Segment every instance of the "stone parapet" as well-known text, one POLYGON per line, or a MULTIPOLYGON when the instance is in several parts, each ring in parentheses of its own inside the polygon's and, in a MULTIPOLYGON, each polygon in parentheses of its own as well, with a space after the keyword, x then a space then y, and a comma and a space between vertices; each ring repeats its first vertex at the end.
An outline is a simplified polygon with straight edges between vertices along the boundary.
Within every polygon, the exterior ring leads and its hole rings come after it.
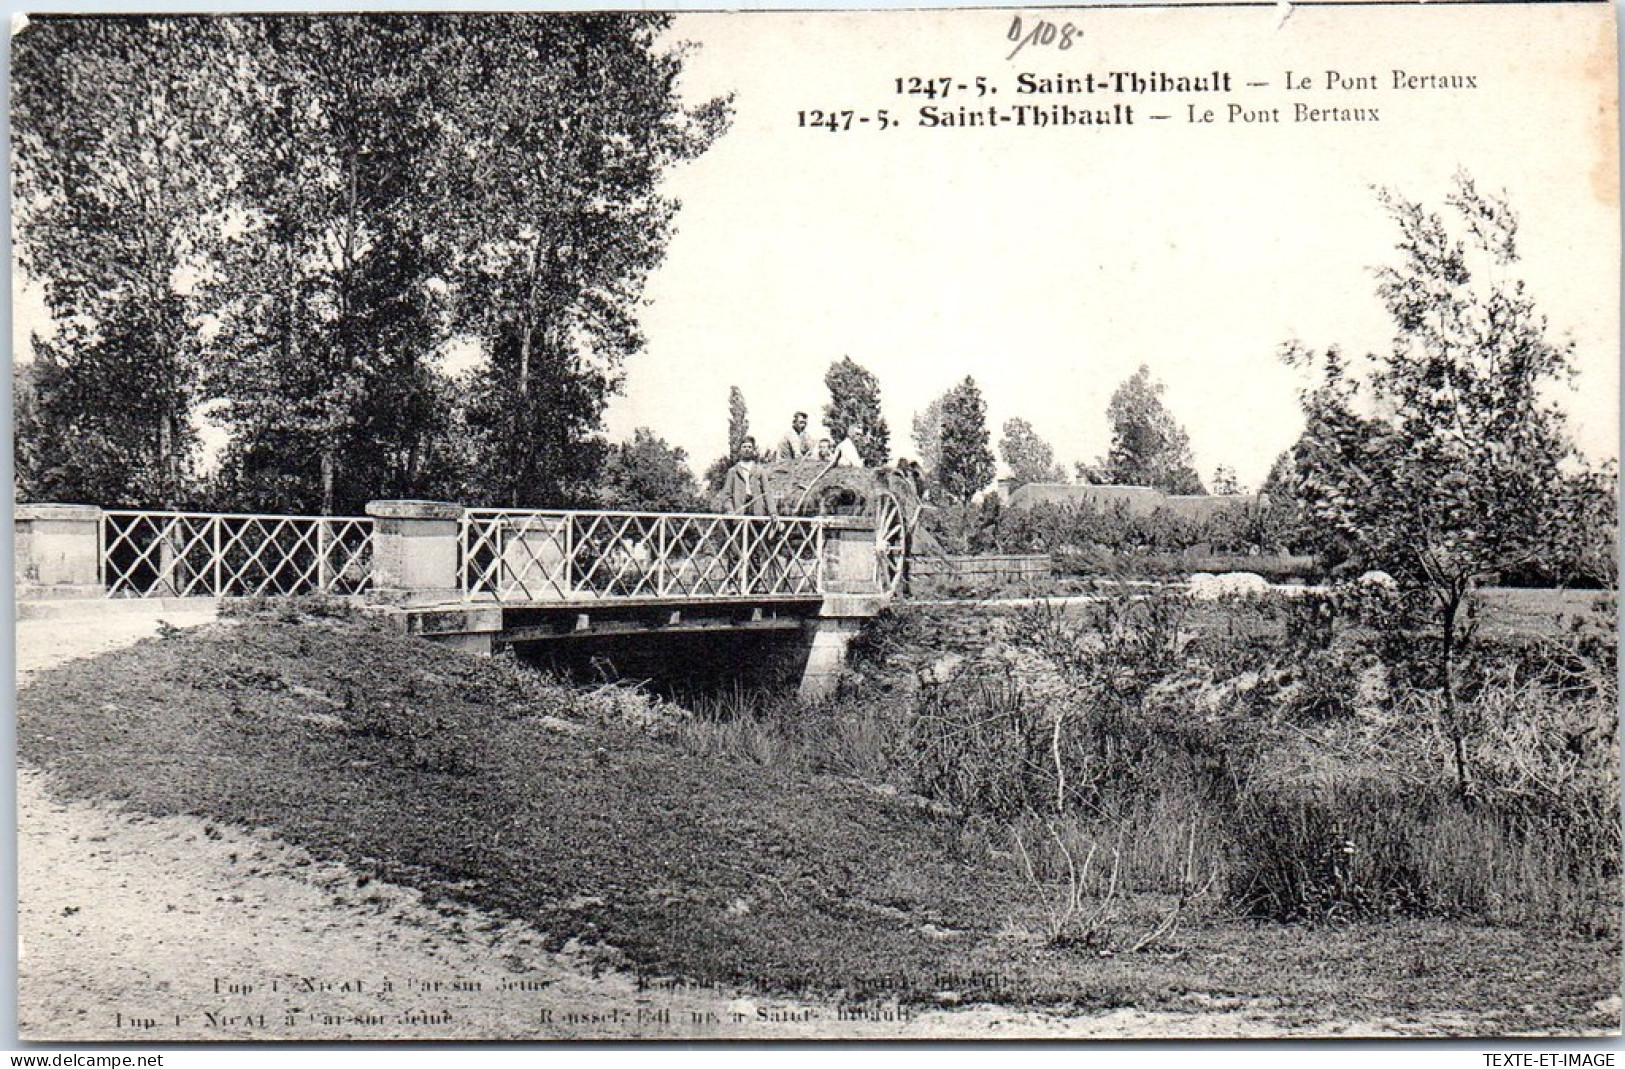
POLYGON ((460 521, 465 509, 460 504, 434 501, 412 500, 374 500, 366 505, 366 514, 377 520, 432 521, 460 521))
POLYGON ((14 574, 18 598, 71 598, 100 597, 104 593, 101 576, 101 523, 103 512, 98 506, 46 503, 17 506, 14 511, 14 574))
POLYGON ((877 571, 875 526, 872 520, 860 517, 829 517, 824 519, 824 590, 833 594, 881 594, 877 571))
POLYGON ((365 513, 374 520, 372 539, 372 600, 394 604, 421 604, 460 599, 458 570, 460 521, 463 514, 462 505, 442 502, 399 500, 369 501, 365 513))

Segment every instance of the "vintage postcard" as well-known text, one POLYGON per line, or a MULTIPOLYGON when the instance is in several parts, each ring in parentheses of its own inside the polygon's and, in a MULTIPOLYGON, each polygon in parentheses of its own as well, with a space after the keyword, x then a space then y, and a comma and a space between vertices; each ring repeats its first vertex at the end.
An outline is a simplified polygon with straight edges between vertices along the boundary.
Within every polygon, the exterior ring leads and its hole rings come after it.
POLYGON ((1615 8, 1583 2, 1118 6, 853 11, 48 15, 14 19, 10 46, 19 1039, 26 1042, 891 1039, 1606 1036, 1620 1033, 1620 834, 1616 629, 1620 238, 1615 8))

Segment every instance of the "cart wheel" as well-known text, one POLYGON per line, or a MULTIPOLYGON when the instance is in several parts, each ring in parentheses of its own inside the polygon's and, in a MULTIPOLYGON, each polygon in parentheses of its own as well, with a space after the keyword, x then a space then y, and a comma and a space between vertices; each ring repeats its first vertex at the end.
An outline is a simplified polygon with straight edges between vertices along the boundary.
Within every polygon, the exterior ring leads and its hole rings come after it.
POLYGON ((876 580, 881 590, 894 595, 901 587, 907 556, 908 533, 904 511, 896 496, 888 491, 880 491, 874 497, 876 580))

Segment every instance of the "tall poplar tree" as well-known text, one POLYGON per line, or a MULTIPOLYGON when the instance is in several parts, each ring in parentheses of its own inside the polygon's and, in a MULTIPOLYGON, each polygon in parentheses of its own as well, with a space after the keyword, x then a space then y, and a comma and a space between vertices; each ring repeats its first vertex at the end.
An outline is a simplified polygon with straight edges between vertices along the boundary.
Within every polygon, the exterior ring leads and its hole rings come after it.
POLYGON ((356 511, 369 497, 416 496, 439 412, 431 359, 448 334, 435 289, 450 240, 436 207, 433 160, 448 147, 438 131, 436 70, 443 51, 432 21, 418 16, 353 15, 312 18, 283 16, 231 21, 246 74, 238 121, 221 130, 233 138, 243 204, 234 239, 216 266, 213 290, 220 303, 222 326, 214 340, 219 416, 234 435, 223 470, 227 493, 240 504, 287 511, 356 511))
POLYGON ((728 455, 730 462, 738 461, 745 440, 749 435, 749 423, 745 400, 742 392, 738 386, 731 386, 729 394, 728 455))
POLYGON ((195 283, 218 235, 224 212, 224 170, 212 129, 231 75, 220 24, 208 18, 34 17, 13 37, 12 136, 17 265, 42 286, 55 333, 34 338, 29 419, 16 427, 33 438, 16 449, 18 490, 25 497, 144 507, 184 505, 193 496, 195 431, 190 416, 201 394, 201 349, 195 283))
POLYGON ((42 18, 16 36, 14 149, 20 262, 43 286, 57 326, 27 383, 22 492, 115 504, 174 504, 184 496, 194 419, 203 406, 230 434, 213 500, 223 507, 286 511, 355 511, 370 497, 456 492, 478 503, 561 505, 589 501, 602 459, 601 415, 625 359, 643 345, 636 318, 644 280, 662 257, 677 205, 656 191, 669 165, 702 151, 727 123, 725 100, 688 107, 675 94, 682 54, 660 41, 667 17, 631 14, 229 16, 216 18, 42 18), (449 346, 473 341, 484 356, 475 372, 452 381, 438 366, 449 346))
POLYGON ((889 429, 880 409, 880 389, 877 377, 847 356, 831 364, 824 380, 830 394, 830 401, 824 406, 823 421, 835 442, 846 438, 851 427, 855 425, 862 429, 863 437, 858 449, 866 464, 877 467, 885 464, 889 458, 889 429))
POLYGON ((589 501, 604 449, 595 437, 608 396, 619 386, 622 363, 644 345, 635 315, 645 280, 663 256, 678 204, 657 190, 667 168, 704 150, 726 125, 727 103, 716 99, 689 109, 675 93, 681 57, 658 43, 669 17, 639 13, 455 16, 463 47, 443 66, 455 102, 441 119, 460 147, 442 161, 447 188, 458 192, 444 206, 463 239, 453 273, 458 327, 480 338, 486 358, 477 376, 469 423, 479 437, 472 451, 482 460, 471 491, 491 504, 557 506, 589 501))
POLYGON ((949 495, 966 505, 992 482, 996 470, 986 419, 986 405, 973 378, 968 376, 945 395, 942 408, 941 461, 937 481, 949 495))

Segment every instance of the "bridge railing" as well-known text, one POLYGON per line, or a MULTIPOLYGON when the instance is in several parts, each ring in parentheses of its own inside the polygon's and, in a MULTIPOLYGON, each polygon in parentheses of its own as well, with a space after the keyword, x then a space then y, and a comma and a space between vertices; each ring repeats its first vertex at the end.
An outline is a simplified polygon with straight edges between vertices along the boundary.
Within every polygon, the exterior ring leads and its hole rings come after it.
POLYGON ((645 598, 809 597, 824 592, 824 525, 816 518, 745 517, 712 514, 466 509, 460 527, 461 587, 465 597, 510 602, 532 602, 645 598))
POLYGON ((368 517, 322 517, 111 510, 102 512, 99 533, 100 580, 109 597, 227 597, 308 594, 357 594, 366 590, 371 576, 372 522, 368 517))
POLYGON ((381 601, 429 603, 458 599, 535 603, 632 599, 810 598, 872 585, 872 536, 817 517, 753 517, 698 513, 468 509, 449 503, 410 501, 370 502, 365 518, 102 509, 82 504, 27 504, 15 508, 16 586, 30 596, 142 598, 364 593, 381 601))

